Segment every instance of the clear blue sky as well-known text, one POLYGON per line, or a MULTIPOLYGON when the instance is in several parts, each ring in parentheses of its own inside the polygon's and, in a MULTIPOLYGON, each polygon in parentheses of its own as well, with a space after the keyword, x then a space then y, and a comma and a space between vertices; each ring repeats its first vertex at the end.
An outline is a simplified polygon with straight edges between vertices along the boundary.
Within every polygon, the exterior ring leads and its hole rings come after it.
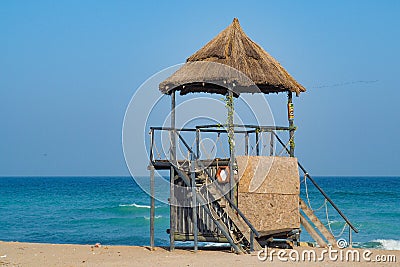
MULTIPOLYGON (((295 100, 297 133, 296 154, 314 175, 400 175, 399 106, 400 93, 398 79, 400 75, 400 1, 394 1, 186 1, 165 1, 158 3, 150 1, 10 1, 2 0, 0 6, 0 175, 129 175, 124 161, 121 143, 121 130, 125 110, 133 93, 148 77, 162 69, 183 61, 231 23, 233 17, 238 17, 245 32, 280 62, 308 91, 295 100), (357 81, 376 81, 368 83, 357 81)), ((283 95, 282 108, 279 112, 285 112, 283 95)))

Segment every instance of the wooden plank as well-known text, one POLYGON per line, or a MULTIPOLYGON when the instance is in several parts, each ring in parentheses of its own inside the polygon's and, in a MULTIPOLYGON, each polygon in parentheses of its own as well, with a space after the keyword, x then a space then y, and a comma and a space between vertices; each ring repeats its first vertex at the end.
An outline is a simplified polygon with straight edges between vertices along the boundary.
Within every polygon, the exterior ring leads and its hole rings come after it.
POLYGON ((300 228, 299 209, 299 195, 267 194, 239 193, 239 208, 251 223, 260 233, 287 228, 292 229, 296 229, 300 228))
POLYGON ((235 180, 239 180, 239 192, 241 192, 283 194, 299 194, 300 192, 299 172, 296 158, 284 157, 260 156, 237 156, 238 174, 235 180))
POLYGON ((300 228, 299 209, 298 197, 300 189, 299 174, 296 158, 284 157, 262 156, 237 156, 238 169, 239 189, 239 208, 254 226, 259 231, 264 232, 286 228, 295 229, 300 228))
POLYGON ((300 207, 305 214, 316 227, 327 241, 334 247, 337 247, 337 243, 335 238, 332 234, 323 224, 314 213, 306 204, 301 198, 299 199, 300 207))
POLYGON ((325 248, 329 246, 327 244, 323 239, 316 231, 312 226, 302 214, 300 214, 300 221, 304 228, 317 243, 320 247, 325 248))
MULTIPOLYGON (((201 233, 199 233, 198 237, 198 241, 201 242, 214 242, 225 243, 229 243, 229 242, 224 236, 204 235, 201 233)), ((175 232, 175 240, 178 241, 193 241, 194 239, 194 235, 192 234, 190 234, 175 232)))

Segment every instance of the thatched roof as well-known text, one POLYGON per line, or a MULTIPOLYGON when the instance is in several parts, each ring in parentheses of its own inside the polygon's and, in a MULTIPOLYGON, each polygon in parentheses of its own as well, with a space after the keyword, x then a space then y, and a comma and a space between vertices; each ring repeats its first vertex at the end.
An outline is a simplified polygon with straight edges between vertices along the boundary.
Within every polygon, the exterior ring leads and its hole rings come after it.
POLYGON ((226 94, 227 90, 223 84, 235 84, 234 88, 235 94, 246 93, 255 93, 260 91, 264 93, 275 93, 287 91, 295 92, 297 95, 307 90, 296 81, 277 61, 262 48, 248 37, 242 29, 236 17, 230 25, 202 48, 194 54, 188 58, 186 63, 177 71, 159 85, 161 92, 167 94, 172 90, 180 90, 182 95, 191 92, 202 92, 226 94), (255 88, 254 84, 258 86, 259 90, 255 88))

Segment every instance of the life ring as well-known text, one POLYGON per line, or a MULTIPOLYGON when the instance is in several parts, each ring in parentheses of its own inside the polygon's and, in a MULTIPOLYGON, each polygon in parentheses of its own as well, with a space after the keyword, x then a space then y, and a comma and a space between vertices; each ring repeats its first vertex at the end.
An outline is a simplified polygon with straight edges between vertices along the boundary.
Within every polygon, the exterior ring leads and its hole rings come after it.
POLYGON ((221 183, 228 183, 230 180, 230 175, 229 166, 220 166, 217 171, 216 176, 218 182, 221 183))

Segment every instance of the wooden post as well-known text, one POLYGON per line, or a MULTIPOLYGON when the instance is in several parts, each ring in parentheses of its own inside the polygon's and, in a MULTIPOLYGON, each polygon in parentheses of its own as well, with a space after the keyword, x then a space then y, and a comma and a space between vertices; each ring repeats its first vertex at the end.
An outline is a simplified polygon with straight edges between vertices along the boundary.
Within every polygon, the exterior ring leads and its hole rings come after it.
POLYGON ((150 172, 150 194, 151 198, 150 213, 150 244, 151 250, 154 250, 154 226, 155 210, 155 206, 154 187, 154 167, 151 163, 149 166, 150 172))
POLYGON ((196 192, 195 173, 195 163, 194 156, 195 155, 191 154, 191 164, 190 168, 191 172, 191 180, 192 200, 192 218, 193 224, 194 244, 194 251, 197 252, 198 248, 198 233, 197 214, 197 203, 196 192))
POLYGON ((289 153, 290 157, 294 157, 294 150, 295 146, 294 137, 294 109, 292 99, 292 93, 290 90, 288 93, 288 118, 290 130, 289 130, 290 146, 289 153))
POLYGON ((234 195, 234 174, 235 154, 235 150, 234 129, 234 106, 233 93, 232 89, 229 89, 228 92, 227 100, 228 116, 228 135, 230 154, 229 168, 230 180, 230 198, 235 204, 236 202, 234 195))
POLYGON ((174 190, 175 181, 175 177, 174 164, 176 164, 176 137, 175 126, 176 128, 175 121, 175 89, 171 94, 171 126, 172 130, 170 133, 171 142, 170 159, 171 163, 170 172, 170 225, 170 251, 173 251, 175 247, 175 239, 174 241, 176 218, 176 204, 174 190))
POLYGON ((171 96, 171 129, 172 127, 171 136, 171 150, 170 155, 172 163, 175 164, 176 158, 176 133, 175 129, 176 125, 176 118, 175 109, 176 105, 175 96, 175 91, 172 91, 171 96))
POLYGON ((200 129, 196 129, 196 153, 199 160, 200 158, 200 129))

